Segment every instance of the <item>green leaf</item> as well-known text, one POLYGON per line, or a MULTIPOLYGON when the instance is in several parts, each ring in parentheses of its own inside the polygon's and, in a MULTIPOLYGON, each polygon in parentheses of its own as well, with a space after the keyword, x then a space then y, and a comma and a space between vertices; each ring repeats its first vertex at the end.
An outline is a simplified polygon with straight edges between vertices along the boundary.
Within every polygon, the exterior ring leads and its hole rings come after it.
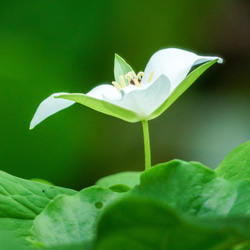
POLYGON ((55 97, 56 98, 60 98, 74 101, 78 103, 88 107, 105 114, 110 115, 128 122, 136 122, 140 121, 137 114, 132 111, 125 109, 105 101, 88 96, 84 94, 72 93, 74 94, 65 94, 55 97))
POLYGON ((35 250, 35 247, 31 246, 27 246, 20 244, 20 243, 16 236, 13 232, 1 231, 5 229, 1 228, 0 231, 0 249, 3 250, 35 250))
POLYGON ((225 228, 215 228, 209 220, 207 225, 192 221, 192 223, 187 219, 180 216, 163 204, 154 201, 139 197, 129 197, 118 202, 111 206, 103 213, 98 226, 98 236, 95 250, 96 249, 100 250, 119 249, 142 250, 169 249, 178 250, 188 249, 196 250, 209 250, 213 249, 220 250, 230 249, 230 247, 246 239, 242 236, 238 235, 238 232, 232 231, 225 228))
POLYGON ((132 188, 140 183, 140 178, 141 172, 131 172, 127 171, 129 172, 124 172, 104 177, 98 180, 95 185, 102 187, 108 188, 115 185, 120 184, 122 184, 132 188))
POLYGON ((250 141, 247 142, 239 146, 230 152, 216 169, 215 171, 217 175, 223 177, 223 178, 231 181, 246 180, 250 180, 250 141))
POLYGON ((140 184, 135 186, 130 192, 128 192, 126 197, 106 209, 102 216, 98 228, 97 249, 118 249, 120 245, 125 249, 181 249, 214 249, 218 250, 231 249, 248 249, 250 238, 250 181, 239 181, 231 182, 220 177, 212 170, 196 162, 187 162, 177 160, 158 165, 142 173, 140 184))
POLYGON ((117 54, 115 54, 114 67, 114 72, 115 80, 119 85, 119 76, 121 76, 122 75, 125 81, 126 85, 128 85, 128 81, 125 77, 125 75, 129 72, 133 71, 132 67, 121 57, 117 54))
POLYGON ((217 62, 218 59, 211 61, 203 64, 191 72, 179 85, 160 107, 156 110, 150 115, 150 119, 153 119, 157 117, 165 111, 169 106, 173 104, 176 99, 180 96, 193 84, 196 79, 210 67, 217 62))
POLYGON ((72 196, 63 195, 59 196, 49 203, 47 207, 35 218, 33 226, 31 230, 33 237, 31 240, 36 244, 43 244, 50 247, 69 244, 86 244, 94 239, 96 231, 96 224, 99 217, 105 207, 114 200, 122 197, 122 194, 103 188, 94 186, 94 187, 87 188, 72 196))
POLYGON ((27 245, 28 243, 26 237, 30 235, 29 231, 32 225, 32 222, 37 215, 47 206, 47 204, 57 196, 61 194, 74 195, 76 191, 68 189, 52 186, 15 177, 1 171, 0 172, 0 228, 13 233, 16 237, 21 245, 27 245))
POLYGON ((250 181, 245 181, 231 182, 217 176, 215 172, 199 163, 195 162, 186 162, 178 160, 175 160, 170 162, 158 165, 148 170, 141 174, 141 183, 129 192, 140 196, 144 196, 166 204, 180 212, 195 217, 202 217, 207 216, 211 217, 232 216, 244 216, 250 214, 250 181))

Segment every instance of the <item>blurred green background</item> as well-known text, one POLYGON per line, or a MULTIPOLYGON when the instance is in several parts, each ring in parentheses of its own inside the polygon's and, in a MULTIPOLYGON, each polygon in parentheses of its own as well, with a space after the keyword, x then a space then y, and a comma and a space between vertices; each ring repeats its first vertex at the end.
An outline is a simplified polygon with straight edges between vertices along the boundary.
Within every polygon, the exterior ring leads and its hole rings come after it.
POLYGON ((1 116, 0 135, 1 142, 0 159, 1 170, 23 178, 41 178, 46 179, 58 185, 78 189, 91 185, 100 177, 126 170, 143 170, 144 166, 143 144, 141 124, 132 124, 99 113, 80 105, 75 105, 49 118, 30 132, 28 128, 30 121, 40 102, 51 94, 57 92, 76 92, 85 93, 100 83, 112 81, 114 53, 118 53, 127 60, 136 71, 143 70, 151 55, 159 49, 170 47, 183 48, 204 55, 220 55, 226 62, 222 65, 216 64, 197 80, 195 84, 187 91, 160 117, 150 122, 152 154, 153 164, 168 161, 174 158, 199 161, 214 169, 229 151, 250 138, 250 114, 249 57, 250 53, 249 2, 241 0, 202 1, 198 0, 140 1, 76 0, 72 1, 60 0, 45 0, 41 1, 23 0, 0 1, 0 70, 1 98, 0 112, 1 116))

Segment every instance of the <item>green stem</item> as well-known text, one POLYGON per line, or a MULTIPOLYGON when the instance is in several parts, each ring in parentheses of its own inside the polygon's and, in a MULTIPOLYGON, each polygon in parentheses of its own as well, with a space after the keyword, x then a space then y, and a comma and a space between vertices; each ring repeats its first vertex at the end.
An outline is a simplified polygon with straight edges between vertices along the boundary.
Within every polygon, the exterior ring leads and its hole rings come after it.
POLYGON ((145 159, 145 170, 149 169, 151 166, 151 156, 150 143, 149 132, 148 121, 142 121, 143 132, 144 142, 145 159))

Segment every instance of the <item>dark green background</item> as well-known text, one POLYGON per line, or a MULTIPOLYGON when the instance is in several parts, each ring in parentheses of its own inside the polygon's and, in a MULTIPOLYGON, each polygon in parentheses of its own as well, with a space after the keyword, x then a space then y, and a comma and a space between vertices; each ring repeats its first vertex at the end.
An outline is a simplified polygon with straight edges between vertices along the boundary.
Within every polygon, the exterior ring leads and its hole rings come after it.
POLYGON ((85 93, 102 82, 110 82, 114 79, 113 74, 114 53, 118 53, 127 60, 136 71, 143 70, 148 60, 153 53, 161 48, 172 47, 184 48, 204 55, 219 55, 225 59, 225 64, 213 66, 168 110, 158 118, 150 122, 153 164, 170 160, 175 158, 200 161, 212 168, 216 167, 229 151, 250 138, 249 64, 249 1, 218 0, 202 1, 198 0, 162 1, 118 1, 96 0, 80 1, 52 0, 34 1, 30 0, 18 1, 0 1, 0 71, 1 97, 0 112, 1 116, 0 135, 0 166, 2 170, 23 178, 44 178, 58 185, 79 189, 92 184, 102 176, 126 170, 144 170, 144 160, 141 124, 130 124, 94 111, 80 105, 75 105, 49 118, 33 130, 29 131, 29 123, 39 103, 51 94, 57 92, 79 92, 85 93))

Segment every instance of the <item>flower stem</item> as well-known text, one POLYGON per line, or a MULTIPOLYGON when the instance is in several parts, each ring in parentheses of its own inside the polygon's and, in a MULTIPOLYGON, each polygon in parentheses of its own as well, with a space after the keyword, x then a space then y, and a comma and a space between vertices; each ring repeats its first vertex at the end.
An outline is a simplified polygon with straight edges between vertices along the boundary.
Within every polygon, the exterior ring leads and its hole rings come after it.
POLYGON ((143 132, 144 142, 145 159, 145 170, 149 169, 151 166, 151 156, 150 143, 149 132, 148 121, 142 121, 143 132))

